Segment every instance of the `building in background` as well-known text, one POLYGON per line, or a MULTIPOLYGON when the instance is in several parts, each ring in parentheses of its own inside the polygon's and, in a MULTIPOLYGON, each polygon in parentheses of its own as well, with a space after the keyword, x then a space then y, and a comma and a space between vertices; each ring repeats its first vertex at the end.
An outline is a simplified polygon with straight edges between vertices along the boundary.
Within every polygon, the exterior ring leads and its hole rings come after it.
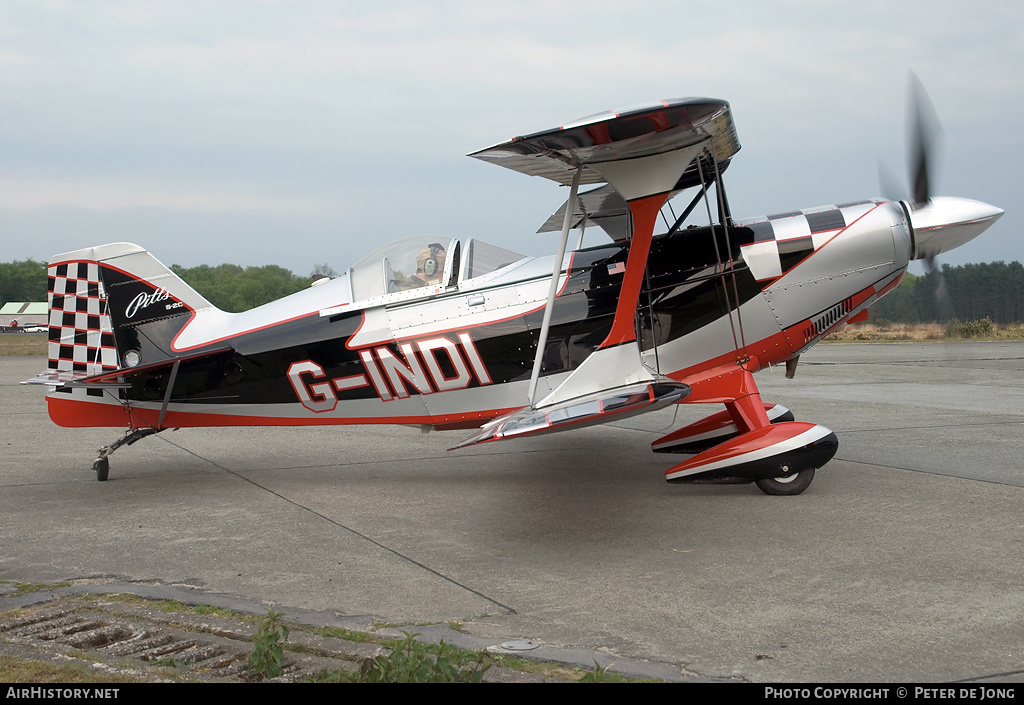
POLYGON ((47 302, 6 302, 0 309, 0 330, 13 332, 17 331, 32 332, 46 332, 48 325, 47 302))

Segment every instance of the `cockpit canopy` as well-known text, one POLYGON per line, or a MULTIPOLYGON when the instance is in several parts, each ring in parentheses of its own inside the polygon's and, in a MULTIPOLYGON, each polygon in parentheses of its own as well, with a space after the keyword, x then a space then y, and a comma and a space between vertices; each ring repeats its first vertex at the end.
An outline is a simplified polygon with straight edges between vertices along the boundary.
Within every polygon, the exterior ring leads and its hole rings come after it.
POLYGON ((400 292, 415 292, 412 297, 441 292, 524 259, 524 255, 475 239, 466 240, 464 249, 460 241, 450 238, 427 235, 413 235, 392 242, 370 253, 354 265, 350 271, 353 301, 357 302, 400 292))

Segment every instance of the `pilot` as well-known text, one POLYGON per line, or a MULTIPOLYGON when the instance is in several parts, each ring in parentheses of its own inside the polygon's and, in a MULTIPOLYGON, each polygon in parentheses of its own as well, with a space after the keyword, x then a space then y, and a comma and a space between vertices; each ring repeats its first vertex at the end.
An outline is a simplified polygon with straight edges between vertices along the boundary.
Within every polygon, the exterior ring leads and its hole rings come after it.
POLYGON ((446 251, 440 243, 430 243, 420 251, 417 257, 417 270, 415 275, 411 278, 416 286, 423 286, 440 284, 444 273, 446 257, 446 251))

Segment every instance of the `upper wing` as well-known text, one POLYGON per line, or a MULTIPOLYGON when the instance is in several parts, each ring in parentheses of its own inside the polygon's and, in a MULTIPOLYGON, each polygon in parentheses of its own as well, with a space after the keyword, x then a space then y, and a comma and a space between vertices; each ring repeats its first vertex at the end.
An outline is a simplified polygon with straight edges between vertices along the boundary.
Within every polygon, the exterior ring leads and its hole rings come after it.
POLYGON ((518 137, 468 155, 533 176, 541 176, 567 186, 572 183, 575 171, 581 165, 585 167, 580 179, 581 184, 603 183, 607 179, 589 165, 620 161, 678 150, 707 141, 715 161, 722 163, 741 149, 727 101, 704 98, 680 98, 660 101, 654 104, 620 111, 609 111, 586 117, 560 127, 518 137))

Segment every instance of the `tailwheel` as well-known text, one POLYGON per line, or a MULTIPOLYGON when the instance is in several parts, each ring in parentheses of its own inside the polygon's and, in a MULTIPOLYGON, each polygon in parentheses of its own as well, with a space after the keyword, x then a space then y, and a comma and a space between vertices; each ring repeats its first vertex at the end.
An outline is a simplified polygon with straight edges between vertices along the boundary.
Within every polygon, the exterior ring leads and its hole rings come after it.
POLYGON ((109 461, 107 457, 102 457, 93 462, 93 469, 96 473, 97 480, 102 482, 108 480, 109 468, 109 461))
POLYGON ((94 462, 92 467, 96 474, 97 480, 102 482, 108 480, 109 468, 109 461, 108 456, 120 447, 124 445, 131 445, 145 437, 161 432, 165 428, 151 428, 133 429, 129 428, 121 439, 99 450, 99 456, 94 462))
POLYGON ((814 477, 815 469, 811 468, 786 475, 772 478, 760 478, 755 480, 756 486, 768 495, 797 495, 803 492, 811 483, 814 477))

